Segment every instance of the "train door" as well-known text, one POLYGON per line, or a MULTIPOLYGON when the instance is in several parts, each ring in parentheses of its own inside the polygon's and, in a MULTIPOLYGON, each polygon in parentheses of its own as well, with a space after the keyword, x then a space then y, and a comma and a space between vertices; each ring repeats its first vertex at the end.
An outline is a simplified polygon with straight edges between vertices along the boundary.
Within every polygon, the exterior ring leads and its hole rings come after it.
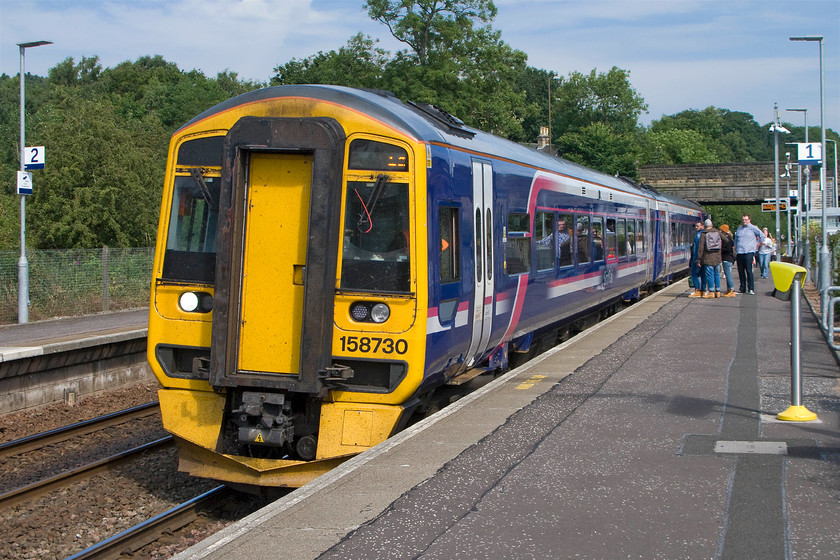
POLYGON ((247 193, 246 224, 242 273, 241 308, 241 322, 238 346, 238 370, 243 371, 270 371, 298 374, 299 368, 304 290, 302 271, 306 263, 306 247, 309 229, 308 219, 312 160, 311 154, 280 153, 254 153, 250 159, 250 186, 247 193), (296 271, 301 271, 301 278, 296 278, 296 271), (285 325, 281 330, 276 325, 285 325))
POLYGON ((664 232, 665 228, 665 212, 658 209, 657 203, 651 213, 651 220, 653 239, 652 245, 653 271, 653 277, 654 281, 659 278, 663 274, 665 259, 665 236, 664 232))
POLYGON ((663 238, 663 275, 667 275, 670 274, 671 266, 671 258, 673 250, 673 241, 671 219, 671 215, 669 211, 667 211, 662 214, 663 220, 663 226, 662 230, 663 238))
POLYGON ((257 387, 315 393, 323 387, 319 374, 331 365, 332 332, 336 272, 340 233, 341 183, 345 135, 337 121, 325 118, 299 119, 244 117, 233 126, 226 136, 220 200, 215 296, 209 381, 215 386, 257 387))
POLYGON ((493 220, 493 198, 492 165, 486 162, 472 161, 473 179, 473 210, 472 219, 474 227, 473 240, 475 253, 471 342, 466 358, 467 367, 474 365, 475 360, 487 349, 492 326, 492 310, 494 297, 493 220))

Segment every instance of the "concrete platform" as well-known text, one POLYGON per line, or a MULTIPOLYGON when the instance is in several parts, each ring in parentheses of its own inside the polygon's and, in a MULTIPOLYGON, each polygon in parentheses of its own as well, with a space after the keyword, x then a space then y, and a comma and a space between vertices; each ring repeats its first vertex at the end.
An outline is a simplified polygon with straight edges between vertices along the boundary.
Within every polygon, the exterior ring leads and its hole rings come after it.
POLYGON ((780 423, 774 417, 790 405, 789 304, 770 297, 770 281, 759 281, 757 295, 711 300, 689 299, 685 281, 672 286, 504 376, 442 411, 175 557, 181 560, 215 559, 468 558, 746 558, 835 558, 840 548, 840 370, 806 304, 802 306, 803 404, 819 416, 818 422, 780 423))
POLYGON ((52 403, 65 401, 132 383, 150 380, 153 376, 146 359, 148 309, 142 309, 13 325, 0 326, 0 414, 52 403))

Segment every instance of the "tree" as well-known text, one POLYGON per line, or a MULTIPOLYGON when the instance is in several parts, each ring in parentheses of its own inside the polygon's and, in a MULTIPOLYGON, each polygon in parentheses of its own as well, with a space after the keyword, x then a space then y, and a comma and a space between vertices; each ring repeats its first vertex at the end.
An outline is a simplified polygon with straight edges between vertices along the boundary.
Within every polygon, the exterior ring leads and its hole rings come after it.
POLYGON ((383 88, 382 76, 388 60, 388 52, 375 46, 376 41, 360 32, 349 40, 346 45, 337 51, 321 52, 301 60, 293 59, 289 62, 274 69, 275 74, 271 81, 272 85, 304 84, 305 83, 342 85, 361 88, 383 88))
POLYGON ((635 133, 616 134, 606 123, 595 122, 575 132, 568 132, 559 138, 557 147, 563 157, 609 174, 626 176, 634 179, 638 177, 635 158, 635 133))
POLYGON ((42 248, 55 248, 113 246, 148 246, 153 245, 162 184, 164 158, 159 151, 161 144, 160 139, 168 133, 155 120, 135 122, 126 121, 106 98, 88 99, 78 88, 55 87, 53 98, 40 112, 33 135, 37 141, 50 147, 50 164, 39 173, 35 190, 28 208, 29 222, 35 246, 42 248))
MULTIPOLYGON (((671 116, 664 116, 661 120, 652 122, 649 132, 660 133, 674 130, 691 131, 704 139, 707 149, 715 153, 719 163, 762 161, 773 160, 773 137, 747 113, 731 111, 712 107, 701 110, 686 110, 671 116)), ((681 163, 705 163, 701 161, 684 161, 681 163)))
POLYGON ((659 132, 650 130, 640 136, 639 153, 639 165, 664 164, 709 163, 720 163, 718 156, 710 147, 707 138, 695 130, 683 129, 672 129, 659 132))
POLYGON ((642 97, 631 87, 628 71, 613 67, 606 73, 598 73, 596 68, 587 75, 577 72, 571 72, 568 76, 559 78, 556 90, 552 89, 553 134, 558 137, 568 133, 579 131, 595 123, 604 124, 612 133, 621 135, 636 132, 638 128, 638 117, 647 110, 647 105, 642 97))
POLYGON ((498 11, 491 0, 366 0, 365 5, 371 18, 386 25, 392 35, 399 41, 409 45, 419 64, 424 66, 430 63, 430 56, 434 53, 457 50, 459 45, 472 39, 474 22, 490 23, 498 11))

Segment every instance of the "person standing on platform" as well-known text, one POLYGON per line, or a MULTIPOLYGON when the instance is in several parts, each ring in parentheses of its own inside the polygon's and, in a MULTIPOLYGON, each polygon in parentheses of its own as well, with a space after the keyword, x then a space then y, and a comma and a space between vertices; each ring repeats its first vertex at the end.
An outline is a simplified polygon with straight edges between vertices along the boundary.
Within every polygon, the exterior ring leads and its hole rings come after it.
POLYGON ((695 225, 696 234, 692 246, 692 251, 690 261, 690 268, 691 280, 695 291, 687 297, 695 298, 701 297, 705 288, 705 278, 702 273, 702 268, 698 259, 698 249, 700 237, 703 226, 702 222, 697 222, 695 225))
POLYGON ((739 277, 740 292, 754 295, 754 283, 753 264, 759 244, 763 241, 765 237, 761 230, 752 224, 748 214, 742 215, 742 225, 737 228, 735 235, 735 245, 736 259, 739 277))
POLYGON ((759 266, 760 268, 761 278, 768 278, 769 263, 773 254, 775 253, 776 247, 775 241, 769 233, 768 228, 764 227, 762 231, 764 235, 764 239, 762 240, 758 249, 759 266))
POLYGON ((709 218, 704 221, 705 229, 702 230, 698 247, 698 258, 703 267, 703 271, 705 278, 705 288, 702 297, 708 299, 717 298, 721 297, 720 288, 720 267, 722 260, 722 237, 719 231, 712 227, 713 223, 709 218))
POLYGON ((727 291, 720 296, 722 297, 735 297, 734 282, 732 278, 732 266, 736 259, 734 249, 734 239, 727 224, 722 224, 719 228, 722 243, 721 248, 722 268, 727 286, 727 291))

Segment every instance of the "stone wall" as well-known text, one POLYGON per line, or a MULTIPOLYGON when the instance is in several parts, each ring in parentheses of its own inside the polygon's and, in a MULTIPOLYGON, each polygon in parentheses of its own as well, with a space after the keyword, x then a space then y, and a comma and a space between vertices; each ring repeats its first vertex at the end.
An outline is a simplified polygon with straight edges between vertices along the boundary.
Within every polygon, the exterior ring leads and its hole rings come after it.
MULTIPOLYGON (((774 162, 756 162, 750 163, 658 165, 642 166, 639 171, 642 183, 649 185, 662 192, 704 204, 757 204, 767 198, 775 198, 774 169, 774 162)), ((786 181, 780 179, 780 194, 783 195, 787 189, 786 181)))

